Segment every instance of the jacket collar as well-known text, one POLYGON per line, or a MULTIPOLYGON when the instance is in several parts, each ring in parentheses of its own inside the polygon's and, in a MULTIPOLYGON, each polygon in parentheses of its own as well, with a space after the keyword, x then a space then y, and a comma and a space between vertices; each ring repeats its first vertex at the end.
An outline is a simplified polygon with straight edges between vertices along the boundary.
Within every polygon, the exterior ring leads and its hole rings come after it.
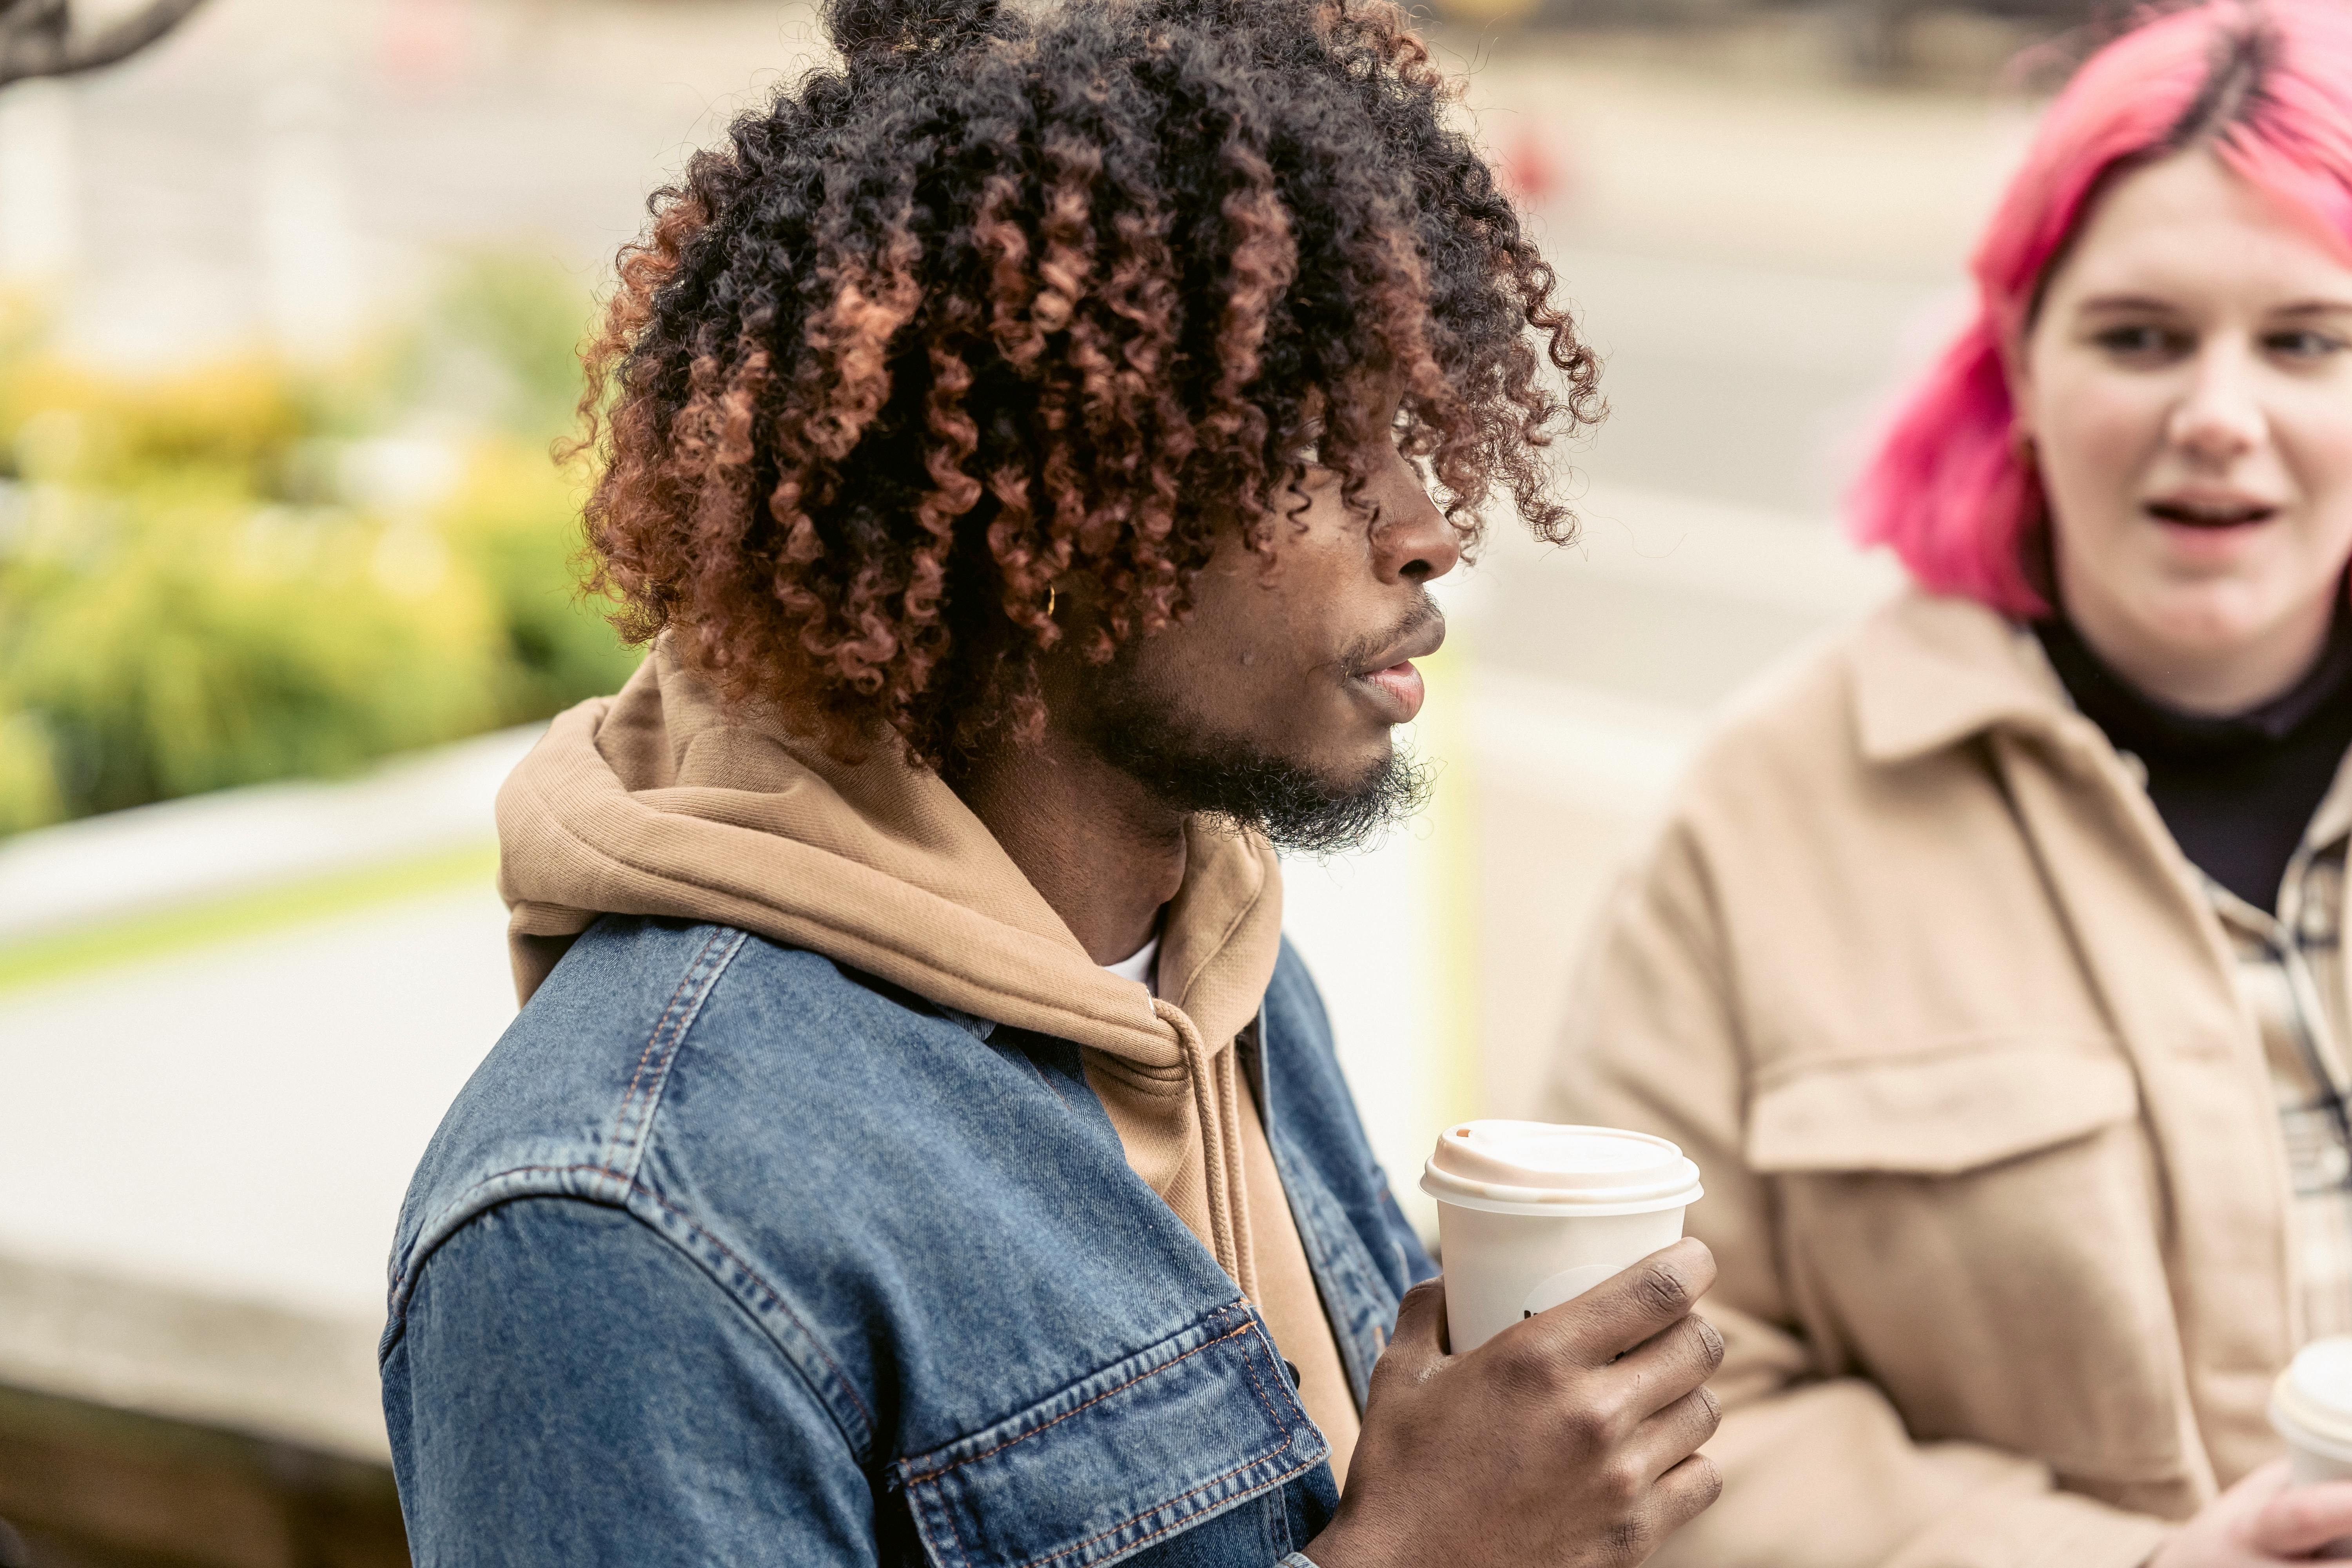
POLYGON ((1913 761, 1996 729, 2007 729, 2052 742, 2064 751, 2096 742, 2096 731, 2074 710, 2037 646, 2012 623, 1974 600, 1930 595, 1914 588, 1885 605, 1864 623, 1850 648, 1854 713, 1862 755, 1874 763, 1893 765, 1913 761))

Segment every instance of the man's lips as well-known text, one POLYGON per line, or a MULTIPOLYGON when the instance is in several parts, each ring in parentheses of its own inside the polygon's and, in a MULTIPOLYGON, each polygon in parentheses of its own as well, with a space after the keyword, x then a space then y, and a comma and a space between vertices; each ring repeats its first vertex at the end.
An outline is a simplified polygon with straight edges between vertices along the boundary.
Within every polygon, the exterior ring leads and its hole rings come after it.
POLYGON ((1385 705, 1391 710, 1391 723, 1409 723, 1419 711, 1425 696, 1423 680, 1418 669, 1410 662, 1401 662, 1354 679, 1381 694, 1385 705))
POLYGON ((1417 629, 1395 646, 1375 656, 1376 664, 1369 663, 1353 673, 1350 679, 1387 711, 1389 723, 1410 723, 1422 707, 1425 694, 1422 675, 1410 660, 1433 654, 1443 645, 1446 628, 1442 616, 1432 616, 1417 629))

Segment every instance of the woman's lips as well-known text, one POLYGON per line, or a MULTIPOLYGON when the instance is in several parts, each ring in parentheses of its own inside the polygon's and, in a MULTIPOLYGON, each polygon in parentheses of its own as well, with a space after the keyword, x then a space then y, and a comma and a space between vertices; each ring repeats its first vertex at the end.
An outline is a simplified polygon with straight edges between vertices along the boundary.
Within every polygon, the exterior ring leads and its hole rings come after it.
POLYGON ((1424 687, 1421 673, 1408 659, 1354 679, 1369 689, 1378 700, 1392 710, 1391 723, 1409 723, 1415 717, 1424 700, 1424 687))
POLYGON ((2144 509, 2147 514, 2160 521, 2184 527, 2204 530, 2224 530, 2268 521, 2278 514, 2278 507, 2261 502, 2172 500, 2146 502, 2144 509))
POLYGON ((2283 516, 2283 507, 2245 497, 2210 496, 2176 496, 2143 503, 2143 514, 2158 526, 2167 553, 2179 564, 2206 570, 2222 569, 2240 560, 2268 535, 2264 529, 2283 516))

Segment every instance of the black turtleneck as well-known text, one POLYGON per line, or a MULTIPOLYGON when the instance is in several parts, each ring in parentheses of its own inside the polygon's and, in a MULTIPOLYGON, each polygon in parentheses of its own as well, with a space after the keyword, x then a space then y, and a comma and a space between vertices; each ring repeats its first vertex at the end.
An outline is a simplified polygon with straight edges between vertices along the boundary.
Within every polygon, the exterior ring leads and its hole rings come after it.
POLYGON ((2033 629, 2077 707, 2103 730, 2116 749, 2137 755, 2147 769, 2148 793, 2165 824, 2191 863, 2242 899, 2263 910, 2275 910, 2287 866, 2352 743, 2352 612, 2341 594, 2326 642, 2315 665, 2284 694, 2245 712, 2219 718, 2187 714, 2149 698, 2107 667, 2063 618, 2036 623, 2033 629))

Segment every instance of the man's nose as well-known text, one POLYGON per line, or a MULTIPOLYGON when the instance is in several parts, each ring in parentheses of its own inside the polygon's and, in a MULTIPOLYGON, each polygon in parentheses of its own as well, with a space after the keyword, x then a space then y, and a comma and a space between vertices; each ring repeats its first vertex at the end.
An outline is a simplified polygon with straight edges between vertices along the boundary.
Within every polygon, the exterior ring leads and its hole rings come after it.
POLYGON ((2197 458, 2210 463, 2225 463, 2260 446, 2267 437, 2267 418, 2259 398, 2249 357, 2231 345, 2215 344, 2200 354, 2194 363, 2192 379, 2170 416, 2167 433, 2170 441, 2197 458))
POLYGON ((1460 563, 1463 546, 1462 537, 1430 497, 1414 465, 1400 454, 1392 457, 1368 488, 1368 498, 1379 506, 1379 515, 1371 532, 1374 571, 1381 581, 1390 583, 1406 580, 1425 583, 1445 575, 1460 563))

